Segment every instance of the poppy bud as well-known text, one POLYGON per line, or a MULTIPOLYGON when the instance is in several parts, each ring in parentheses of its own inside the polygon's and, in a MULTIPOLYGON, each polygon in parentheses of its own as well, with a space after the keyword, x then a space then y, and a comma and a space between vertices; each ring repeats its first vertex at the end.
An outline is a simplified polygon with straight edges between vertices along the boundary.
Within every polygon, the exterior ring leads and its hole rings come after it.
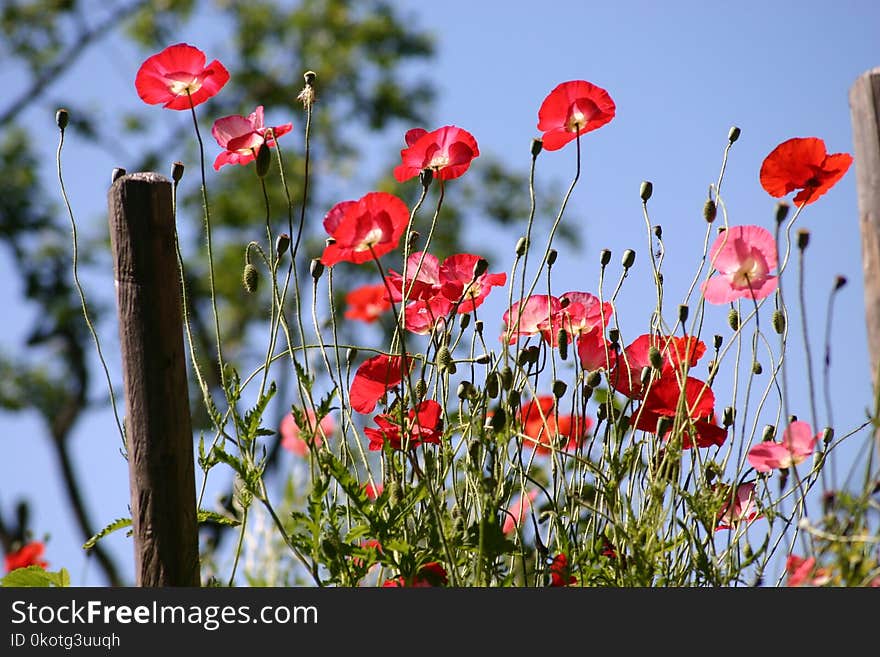
POLYGON ((565 393, 567 389, 567 384, 563 381, 558 379, 553 382, 552 388, 553 396, 557 399, 561 398, 565 393))
POLYGON ((488 269, 489 263, 485 258, 479 258, 474 267, 473 277, 476 279, 485 274, 488 269))
POLYGON ((734 423, 735 417, 735 410, 732 406, 728 406, 723 410, 722 417, 722 423, 725 428, 730 427, 734 423))
POLYGON ((775 426, 769 424, 764 427, 762 434, 762 442, 770 442, 774 440, 776 431, 775 426))
POLYGON ((706 222, 710 224, 713 223, 717 215, 717 208, 716 203, 712 199, 708 199, 705 203, 703 209, 703 216, 706 222))
POLYGON ((482 320, 477 320, 475 323, 475 332, 478 334, 482 334, 484 325, 482 320))
POLYGON ((480 355, 475 358, 475 363, 484 365, 487 364, 491 361, 491 356, 486 353, 480 355))
POLYGON ((324 266, 319 258, 315 258, 311 260, 310 268, 310 272, 312 277, 316 282, 322 275, 324 270, 324 266))
POLYGON ((626 249, 623 254, 621 262, 623 267, 627 270, 633 266, 635 259, 635 252, 630 249, 626 249))
POLYGON ((547 265, 551 267, 555 264, 558 256, 558 253, 556 249, 549 249, 546 259, 547 265))
POLYGON ((264 178, 268 173, 271 162, 271 154, 268 147, 264 144, 258 148, 255 163, 256 174, 260 178, 264 178))
POLYGON ((517 390, 510 390, 508 394, 508 404, 514 411, 519 408, 521 401, 521 393, 517 390))
POLYGON ((349 367, 353 363, 357 357, 358 353, 358 347, 350 347, 346 353, 346 362, 349 367))
POLYGON ((649 347, 648 355, 650 364, 653 368, 657 370, 661 370, 663 365, 663 359, 662 355, 659 350, 656 346, 653 345, 649 347))
POLYGON ((755 361, 752 365, 752 373, 756 375, 758 375, 762 374, 763 370, 762 366, 759 362, 755 361))
POLYGON ((430 168, 426 168, 421 171, 420 176, 420 181, 422 186, 425 191, 430 187, 434 177, 434 172, 430 168))
POLYGON ((611 257, 611 251, 606 248, 601 250, 600 255, 600 263, 603 267, 608 265, 610 261, 611 257))
POLYGON ((728 314, 728 324, 733 330, 737 330, 739 327, 739 323, 740 319, 737 310, 732 308, 728 314))
POLYGON ((680 322, 683 324, 687 321, 689 313, 689 309, 687 305, 683 304, 679 306, 678 317, 680 322))
POLYGON ((62 108, 57 110, 56 115, 56 123, 59 129, 62 131, 66 128, 69 122, 69 113, 67 109, 62 108))
POLYGON ((242 278, 243 286, 247 292, 252 294, 256 292, 259 282, 259 274, 257 269, 253 264, 247 263, 244 269, 242 278))
POLYGON ((402 491, 399 481, 391 481, 388 486, 388 496, 389 502, 393 507, 399 504, 401 500, 402 491))
POLYGON ((601 375, 598 369, 589 373, 586 380, 587 384, 593 388, 598 387, 601 383, 601 375))
POLYGON ((457 397, 462 400, 466 399, 470 394, 470 389, 472 388, 472 384, 468 381, 464 380, 459 383, 457 389, 457 397))
POLYGON ((810 237, 810 232, 806 229, 799 229, 797 232, 797 245, 800 250, 806 249, 809 243, 810 237))
POLYGON ((490 420, 489 425, 492 430, 496 432, 502 431, 507 422, 506 411, 502 407, 498 407, 494 412, 490 420))
POLYGON ((647 386, 651 379, 651 375, 652 371, 650 367, 646 366, 641 369, 640 374, 640 382, 642 386, 647 386))
POLYGON ((610 328, 608 334, 609 342, 613 344, 618 344, 619 340, 619 330, 616 328, 610 328))
POLYGON ((830 427, 826 427, 823 431, 822 438, 824 445, 828 445, 833 438, 834 434, 834 430, 830 427))
POLYGON ((459 316, 459 325, 461 330, 465 330, 470 323, 471 317, 470 314, 463 314, 459 316))
POLYGON ((172 179, 175 183, 179 183, 182 178, 184 171, 184 164, 180 161, 175 161, 172 166, 172 179))
POLYGON ((414 388, 414 394, 417 400, 423 400, 427 393, 427 383, 422 377, 416 381, 414 388))
POLYGON ((486 393, 489 398, 493 399, 497 398, 500 392, 500 377, 498 373, 491 373, 487 379, 486 384, 486 393))
POLYGON ((288 249, 291 241, 289 235, 286 233, 281 233, 276 239, 275 247, 276 253, 276 258, 281 258, 288 249))
POLYGON ((512 368, 508 366, 503 366, 500 372, 500 379, 501 387, 505 390, 509 390, 512 385, 513 379, 513 373, 512 368))
POLYGON ((528 248, 529 244, 527 238, 523 236, 519 238, 516 244, 515 250, 516 256, 523 256, 526 252, 528 248))
POLYGON ((565 329, 560 329, 557 334, 557 341, 559 349, 559 355, 562 360, 566 360, 568 355, 569 335, 565 329))
POLYGON ((534 138, 531 143, 531 154, 534 159, 540 154, 543 149, 543 141, 539 138, 534 138))
POLYGON ((582 389, 583 400, 585 401, 590 399, 594 391, 593 386, 585 385, 582 389))
POLYGON ((641 200, 645 203, 651 198, 653 191, 653 184, 649 181, 643 181, 640 186, 640 194, 641 200))
POLYGON ((781 224, 786 218, 789 212, 790 206, 787 202, 782 201, 777 203, 775 211, 775 219, 778 224, 781 224))
POLYGON ((596 410, 596 416, 598 421, 600 422, 606 418, 608 413, 606 404, 599 404, 596 410))
POLYGON ((734 126, 730 128, 728 136, 729 143, 731 144, 735 143, 738 139, 741 133, 740 127, 734 126))
POLYGON ((111 178, 111 184, 126 174, 126 169, 119 167, 112 169, 111 178))
POLYGON ((454 373, 455 363, 448 346, 444 345, 437 350, 436 363, 437 367, 442 371, 446 370, 454 373))
POLYGON ((786 325, 786 318, 784 312, 781 310, 775 310, 772 315, 772 323, 773 327, 777 334, 781 334, 785 331, 786 325))
POLYGON ((720 335, 716 334, 713 338, 713 345, 715 350, 718 351, 721 347, 723 343, 723 337, 720 335))
POLYGON ((847 278, 841 275, 837 275, 835 279, 835 283, 834 288, 835 291, 839 290, 847 284, 847 278))

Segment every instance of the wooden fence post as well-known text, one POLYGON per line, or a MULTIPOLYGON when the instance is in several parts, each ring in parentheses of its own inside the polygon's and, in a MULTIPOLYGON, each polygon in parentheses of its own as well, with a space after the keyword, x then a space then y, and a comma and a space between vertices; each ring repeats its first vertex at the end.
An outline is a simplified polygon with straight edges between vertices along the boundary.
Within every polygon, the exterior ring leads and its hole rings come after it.
POLYGON ((200 582, 193 448, 183 336, 182 307, 176 252, 170 181, 157 173, 136 173, 115 178, 108 193, 110 237, 113 252, 126 407, 125 425, 128 454, 137 586, 199 586, 200 582))

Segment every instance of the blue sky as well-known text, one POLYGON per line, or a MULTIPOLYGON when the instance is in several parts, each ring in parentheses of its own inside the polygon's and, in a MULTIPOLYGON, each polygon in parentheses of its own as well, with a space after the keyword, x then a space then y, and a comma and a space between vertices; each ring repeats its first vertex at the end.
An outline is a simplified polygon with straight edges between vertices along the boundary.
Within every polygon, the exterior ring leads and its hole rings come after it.
MULTIPOLYGON (((743 134, 732 150, 722 191, 731 223, 771 226, 775 204, 757 182, 761 161, 779 143, 791 137, 814 136, 824 139, 830 152, 853 152, 847 92, 859 75, 880 64, 877 42, 880 6, 868 0, 715 3, 691 2, 426 2, 394 1, 417 25, 436 34, 437 58, 425 71, 440 90, 431 128, 454 123, 474 133, 482 150, 526 172, 541 101, 558 82, 583 78, 608 90, 618 107, 613 122, 583 139, 583 173, 566 218, 583 236, 580 251, 559 244, 555 291, 595 290, 599 250, 611 248, 615 264, 626 247, 637 251, 637 264, 617 304, 623 331, 633 337, 647 330, 653 295, 639 189, 642 180, 652 180, 651 221, 662 226, 666 251, 665 278, 669 312, 673 312, 694 273, 706 229, 701 213, 709 184, 717 178, 729 127, 739 125, 743 134)), ((844 275, 850 283, 838 295, 833 322, 831 397, 839 433, 860 423, 871 400, 854 167, 834 189, 804 212, 797 225, 813 233, 807 256, 808 321, 817 368, 825 335, 825 304, 835 276, 844 275)), ((5 455, 0 462, 0 502, 7 513, 19 496, 31 499, 36 534, 51 533, 47 556, 54 567, 67 566, 76 585, 101 584, 93 568, 86 567, 47 442, 34 416, 0 414, 0 434, 5 455)), ((97 525, 127 514, 127 466, 119 455, 112 416, 96 412, 76 428, 73 455, 85 476, 86 492, 97 525)), ((112 40, 106 49, 89 54, 68 72, 52 99, 98 107, 109 98, 127 108, 139 106, 132 80, 143 56, 112 40)), ((85 147, 73 132, 66 146, 67 182, 78 217, 87 222, 103 213, 110 169, 124 164, 124 152, 112 154, 85 147)), ((19 350, 32 308, 21 307, 16 278, 7 272, 0 299, 5 308, 21 308, 0 327, 0 349, 19 350)), ((54 105, 28 108, 22 117, 47 139, 47 197, 58 198, 49 157, 54 146, 54 105)), ((574 170, 574 147, 539 156, 537 178, 566 185, 574 170)), ((195 20, 176 36, 220 57, 223 44, 209 21, 195 20)), ((501 243, 491 270, 507 270, 518 233, 507 235, 509 249, 478 225, 466 238, 474 244, 501 243)), ((793 411, 807 418, 806 391, 795 357, 789 379, 793 411)), ((131 572, 131 542, 120 535, 107 540, 125 572, 131 572)), ((711 311, 703 335, 724 331, 726 308, 711 311)), ((98 296, 113 286, 111 271, 85 279, 98 296)), ((100 327, 109 352, 115 349, 115 323, 100 327)), ((4 85, 23 83, 15 71, 3 71, 4 85)), ((82 228, 93 235, 106 228, 96 220, 82 228)), ((291 108, 275 108, 278 113, 298 116, 291 91, 291 108)), ((0 270, 9 270, 9 254, 0 251, 0 270)), ((121 379, 118 358, 110 357, 115 379, 121 379)), ((785 281, 794 290, 796 269, 792 266, 785 281)), ((165 112, 157 121, 178 119, 165 112)), ((352 189, 352 198, 370 190, 352 189)), ((293 63, 305 71, 309 62, 293 63)))

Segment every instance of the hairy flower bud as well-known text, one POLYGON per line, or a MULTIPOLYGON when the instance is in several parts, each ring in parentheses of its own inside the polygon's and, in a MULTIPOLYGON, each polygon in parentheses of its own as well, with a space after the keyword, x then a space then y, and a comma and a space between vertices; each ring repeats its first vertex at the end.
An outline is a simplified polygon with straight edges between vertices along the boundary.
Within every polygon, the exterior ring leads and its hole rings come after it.
POLYGON ((453 373, 455 372, 455 363, 448 346, 444 345, 438 349, 436 359, 435 361, 436 365, 441 372, 446 371, 453 373))
POLYGON ((313 258, 310 265, 310 272, 312 277, 316 282, 322 275, 324 270, 324 266, 320 259, 321 258, 313 258))
POLYGON ((778 309, 773 312, 771 322, 774 329, 777 334, 781 334, 784 333, 786 326, 786 317, 783 311, 778 309))
POLYGON ((588 374, 586 381, 589 386, 595 388, 600 385, 602 380, 600 370, 594 370, 588 374))
POLYGON ((414 387, 414 391, 415 397, 419 400, 424 399, 427 393, 428 388, 427 383, 424 378, 419 378, 416 382, 414 387))
POLYGON ((528 248, 528 239, 524 236, 519 238, 516 244, 515 248, 515 252, 517 256, 523 256, 526 252, 528 248))
POLYGON ((286 233, 281 233, 276 239, 275 247, 276 257, 281 258, 288 249, 291 241, 290 236, 286 233))
POLYGON ((553 394, 556 399, 561 398, 565 393, 567 389, 567 384, 563 381, 558 379, 553 382, 552 389, 553 394))
POLYGON ((559 351, 560 358, 563 360, 566 360, 568 355, 569 339, 569 333, 564 329, 560 329, 557 334, 557 340, 559 351))
POLYGON ((502 389, 507 390, 511 388, 513 381, 513 372, 511 366, 503 366, 500 372, 500 381, 502 389))
POLYGON ((756 361, 752 363, 752 372, 754 375, 758 375, 762 374, 763 370, 763 368, 760 362, 756 361))
POLYGON ((739 327, 740 319, 739 314, 736 309, 731 309, 728 314, 728 323, 732 330, 737 330, 739 327))
POLYGON ((710 224, 713 223, 717 215, 717 207, 715 201, 709 198, 705 203, 703 209, 703 216, 706 222, 710 224))
POLYGON ((486 393, 489 398, 493 399, 497 398, 500 392, 500 375, 496 372, 489 375, 486 381, 486 393))
POLYGON ((649 361, 652 367, 658 371, 662 369, 663 365, 663 357, 661 353, 657 347, 651 344, 648 351, 649 361))
POLYGON ((459 326, 461 330, 465 330, 470 323, 471 318, 471 314, 463 314, 459 316, 459 326))
POLYGON ((259 284, 259 274, 257 269, 253 264, 249 263, 245 265, 242 277, 243 286, 247 292, 252 294, 256 292, 259 284))
POLYGON ((558 256, 558 253, 556 249, 550 249, 547 254, 546 261, 548 266, 551 267, 555 264, 558 256))

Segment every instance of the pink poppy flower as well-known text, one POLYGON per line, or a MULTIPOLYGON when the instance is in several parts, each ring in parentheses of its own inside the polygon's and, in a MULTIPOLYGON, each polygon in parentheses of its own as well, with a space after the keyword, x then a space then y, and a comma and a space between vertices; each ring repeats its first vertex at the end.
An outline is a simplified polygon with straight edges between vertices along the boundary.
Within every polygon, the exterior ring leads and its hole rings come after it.
POLYGON ((386 441, 394 450, 402 450, 405 444, 410 450, 424 443, 439 444, 441 439, 443 431, 443 410, 439 403, 434 400, 430 399, 420 402, 414 409, 410 408, 406 415, 405 425, 401 431, 399 413, 378 414, 374 419, 379 428, 368 427, 363 430, 370 442, 369 447, 371 451, 381 450, 386 441))
POLYGON ((718 523, 715 530, 734 529, 742 522, 749 523, 759 518, 755 497, 755 482, 751 481, 738 485, 731 501, 730 496, 730 487, 727 487, 724 504, 718 515, 718 523))
MULTIPOLYGON (((410 254, 407 260, 406 274, 407 302, 420 299, 429 300, 436 297, 440 292, 441 285, 440 276, 440 265, 437 257, 429 253, 417 252, 410 254)), ((392 294, 391 301, 400 302, 403 298, 403 274, 390 269, 386 279, 392 294)))
POLYGON ((565 293, 559 297, 560 307, 559 311, 550 315, 549 320, 541 331, 545 341, 553 347, 558 347, 558 333, 560 329, 565 330, 569 337, 569 342, 574 342, 580 335, 588 332, 595 328, 606 329, 613 313, 613 304, 609 302, 600 303, 599 298, 589 293, 572 291, 565 293))
POLYGON ((177 110, 187 110, 207 100, 219 92, 229 79, 229 73, 217 59, 206 65, 205 53, 195 47, 185 43, 180 43, 168 47, 144 61, 137 72, 135 82, 137 93, 143 101, 149 104, 162 104, 165 108, 177 110))
POLYGON ((514 302, 511 308, 503 314, 505 329, 501 339, 511 344, 515 343, 519 337, 526 337, 537 334, 547 327, 551 317, 561 310, 561 305, 558 297, 546 295, 533 295, 524 301, 514 302))
POLYGON ((831 579, 829 571, 823 568, 816 568, 816 561, 815 557, 810 557, 805 559, 794 555, 789 555, 787 559, 785 568, 788 575, 787 585, 791 587, 807 586, 821 586, 828 583, 831 579))
POLYGON ((776 289, 778 282, 777 276, 769 274, 777 265, 776 243, 770 232, 760 226, 748 225, 731 227, 719 234, 712 246, 709 255, 711 264, 719 274, 702 283, 702 293, 708 303, 719 304, 729 303, 740 298, 752 298, 757 301, 768 296, 776 289))
POLYGON ((325 217, 324 224, 334 241, 325 248, 321 258, 322 263, 329 266, 345 261, 359 264, 384 255, 396 248, 409 220, 409 211, 404 202, 394 195, 383 192, 371 192, 355 202, 347 201, 334 207, 325 217))
POLYGON ((802 462, 813 453, 819 436, 812 434, 812 430, 809 424, 803 421, 794 421, 784 431, 782 443, 766 441, 753 446, 749 451, 747 457, 750 464, 759 472, 768 472, 774 469, 784 469, 797 465, 802 462))
MULTIPOLYGON (((281 447, 299 456, 306 456, 309 451, 309 444, 302 434, 304 433, 297 423, 292 413, 284 417, 279 429, 282 438, 281 447)), ((310 409, 306 409, 305 413, 309 426, 305 436, 310 439, 315 447, 319 447, 325 438, 329 437, 335 430, 335 420, 329 415, 323 417, 317 427, 315 427, 316 414, 310 409)))
POLYGON ((582 368, 586 371, 590 372, 601 369, 608 369, 614 366, 617 356, 611 348, 611 344, 605 337, 602 329, 595 327, 588 331, 582 333, 577 337, 576 347, 582 368))
POLYGON ((411 359, 396 355, 392 356, 380 354, 365 360, 359 367, 350 388, 349 399, 352 408, 359 413, 372 413, 379 400, 389 389, 399 385, 403 378, 412 367, 411 359))
POLYGON ((772 196, 778 198, 786 195, 796 189, 800 190, 793 200, 796 205, 812 203, 831 188, 845 175, 853 161, 852 155, 845 153, 828 154, 823 140, 813 137, 807 138, 793 138, 781 143, 765 158, 760 171, 760 181, 764 189, 772 196))
POLYGON ((515 502, 511 504, 504 516, 504 521, 502 527, 502 531, 505 535, 514 532, 519 525, 524 520, 526 514, 539 493, 538 489, 533 489, 528 492, 525 497, 519 496, 515 502))
POLYGON ((543 132, 542 140, 544 149, 549 151, 558 150, 581 134, 594 130, 610 122, 615 116, 616 106, 607 91, 586 81, 574 80, 562 83, 553 89, 543 102, 538 113, 539 121, 536 129, 543 132))
POLYGON ((476 140, 468 131, 452 125, 442 127, 432 132, 417 128, 407 131, 405 138, 408 147, 401 151, 402 164, 394 168, 394 177, 400 183, 419 175, 423 169, 431 169, 435 178, 447 180, 459 177, 468 169, 472 160, 480 155, 476 140))
POLYGON ((417 300, 407 305, 404 314, 405 329, 420 335, 426 335, 445 318, 451 312, 453 303, 441 295, 428 300, 417 300))
POLYGON ((239 115, 227 116, 216 120, 212 128, 212 134, 219 145, 225 150, 218 155, 213 165, 214 169, 218 170, 226 164, 236 164, 245 165, 254 160, 260 148, 264 145, 271 147, 276 145, 275 139, 292 130, 292 123, 288 123, 271 128, 264 126, 264 109, 261 105, 256 107, 255 111, 246 117, 239 115))

